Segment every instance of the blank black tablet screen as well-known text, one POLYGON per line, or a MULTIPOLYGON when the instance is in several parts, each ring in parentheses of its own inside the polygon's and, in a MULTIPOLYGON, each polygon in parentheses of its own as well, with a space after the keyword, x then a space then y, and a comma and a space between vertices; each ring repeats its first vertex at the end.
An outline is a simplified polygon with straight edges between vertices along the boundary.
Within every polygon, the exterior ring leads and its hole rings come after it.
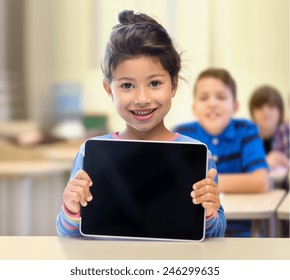
POLYGON ((107 140, 88 140, 85 145, 84 169, 92 179, 93 185, 90 189, 94 199, 81 209, 81 224, 80 229, 83 235, 98 236, 105 236, 151 238, 193 240, 202 240, 204 236, 204 208, 200 205, 193 205, 190 193, 194 183, 206 177, 207 163, 207 148, 204 144, 169 142, 158 142, 107 140))

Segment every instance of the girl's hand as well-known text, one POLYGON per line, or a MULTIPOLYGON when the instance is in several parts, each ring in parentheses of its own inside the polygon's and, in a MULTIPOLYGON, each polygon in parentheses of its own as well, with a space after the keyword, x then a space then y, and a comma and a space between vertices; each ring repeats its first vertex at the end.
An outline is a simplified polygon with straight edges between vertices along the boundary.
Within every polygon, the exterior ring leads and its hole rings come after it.
POLYGON ((217 172, 216 169, 211 168, 208 172, 208 174, 207 178, 202 180, 198 182, 193 185, 193 190, 191 193, 192 200, 194 204, 202 204, 202 205, 206 210, 206 216, 209 217, 215 214, 218 210, 220 206, 220 203, 219 194, 216 182, 214 180, 215 177, 217 172))
POLYGON ((90 187, 92 186, 92 182, 88 174, 83 170, 79 170, 75 176, 69 180, 63 194, 63 201, 68 210, 73 214, 79 213, 81 206, 86 206, 88 202, 92 200, 93 198, 90 192, 90 187))

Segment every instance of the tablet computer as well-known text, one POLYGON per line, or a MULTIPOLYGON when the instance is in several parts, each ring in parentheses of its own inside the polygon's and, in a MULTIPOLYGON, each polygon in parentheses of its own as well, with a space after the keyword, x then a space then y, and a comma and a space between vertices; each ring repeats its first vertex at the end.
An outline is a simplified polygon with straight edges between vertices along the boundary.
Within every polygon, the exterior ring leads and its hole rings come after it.
POLYGON ((87 206, 81 208, 80 233, 85 236, 113 238, 148 239, 194 241, 203 241, 205 234, 205 211, 202 205, 194 205, 190 194, 194 183, 205 178, 207 173, 207 146, 201 143, 159 142, 96 139, 86 141, 85 146, 84 163, 83 167, 93 181, 93 185, 90 189, 94 199, 87 206))

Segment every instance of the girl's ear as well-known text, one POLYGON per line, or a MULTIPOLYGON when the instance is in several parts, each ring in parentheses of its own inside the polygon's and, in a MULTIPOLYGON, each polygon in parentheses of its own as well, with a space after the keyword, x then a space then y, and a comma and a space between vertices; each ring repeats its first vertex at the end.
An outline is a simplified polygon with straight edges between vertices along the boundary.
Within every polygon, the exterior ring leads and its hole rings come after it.
POLYGON ((174 77, 172 81, 172 84, 171 93, 172 99, 175 95, 177 90, 178 84, 178 77, 174 77))
POLYGON ((111 97, 113 101, 113 98, 111 86, 104 80, 103 81, 103 86, 109 97, 111 97))

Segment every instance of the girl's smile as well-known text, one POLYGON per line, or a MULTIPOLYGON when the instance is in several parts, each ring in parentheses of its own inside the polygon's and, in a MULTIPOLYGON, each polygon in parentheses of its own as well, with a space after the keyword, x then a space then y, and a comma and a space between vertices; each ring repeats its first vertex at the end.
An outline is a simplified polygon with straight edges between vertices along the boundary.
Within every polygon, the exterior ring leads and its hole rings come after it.
POLYGON ((153 117, 154 113, 157 109, 144 109, 142 110, 132 110, 131 112, 135 117, 136 119, 140 121, 144 121, 148 120, 153 117))

